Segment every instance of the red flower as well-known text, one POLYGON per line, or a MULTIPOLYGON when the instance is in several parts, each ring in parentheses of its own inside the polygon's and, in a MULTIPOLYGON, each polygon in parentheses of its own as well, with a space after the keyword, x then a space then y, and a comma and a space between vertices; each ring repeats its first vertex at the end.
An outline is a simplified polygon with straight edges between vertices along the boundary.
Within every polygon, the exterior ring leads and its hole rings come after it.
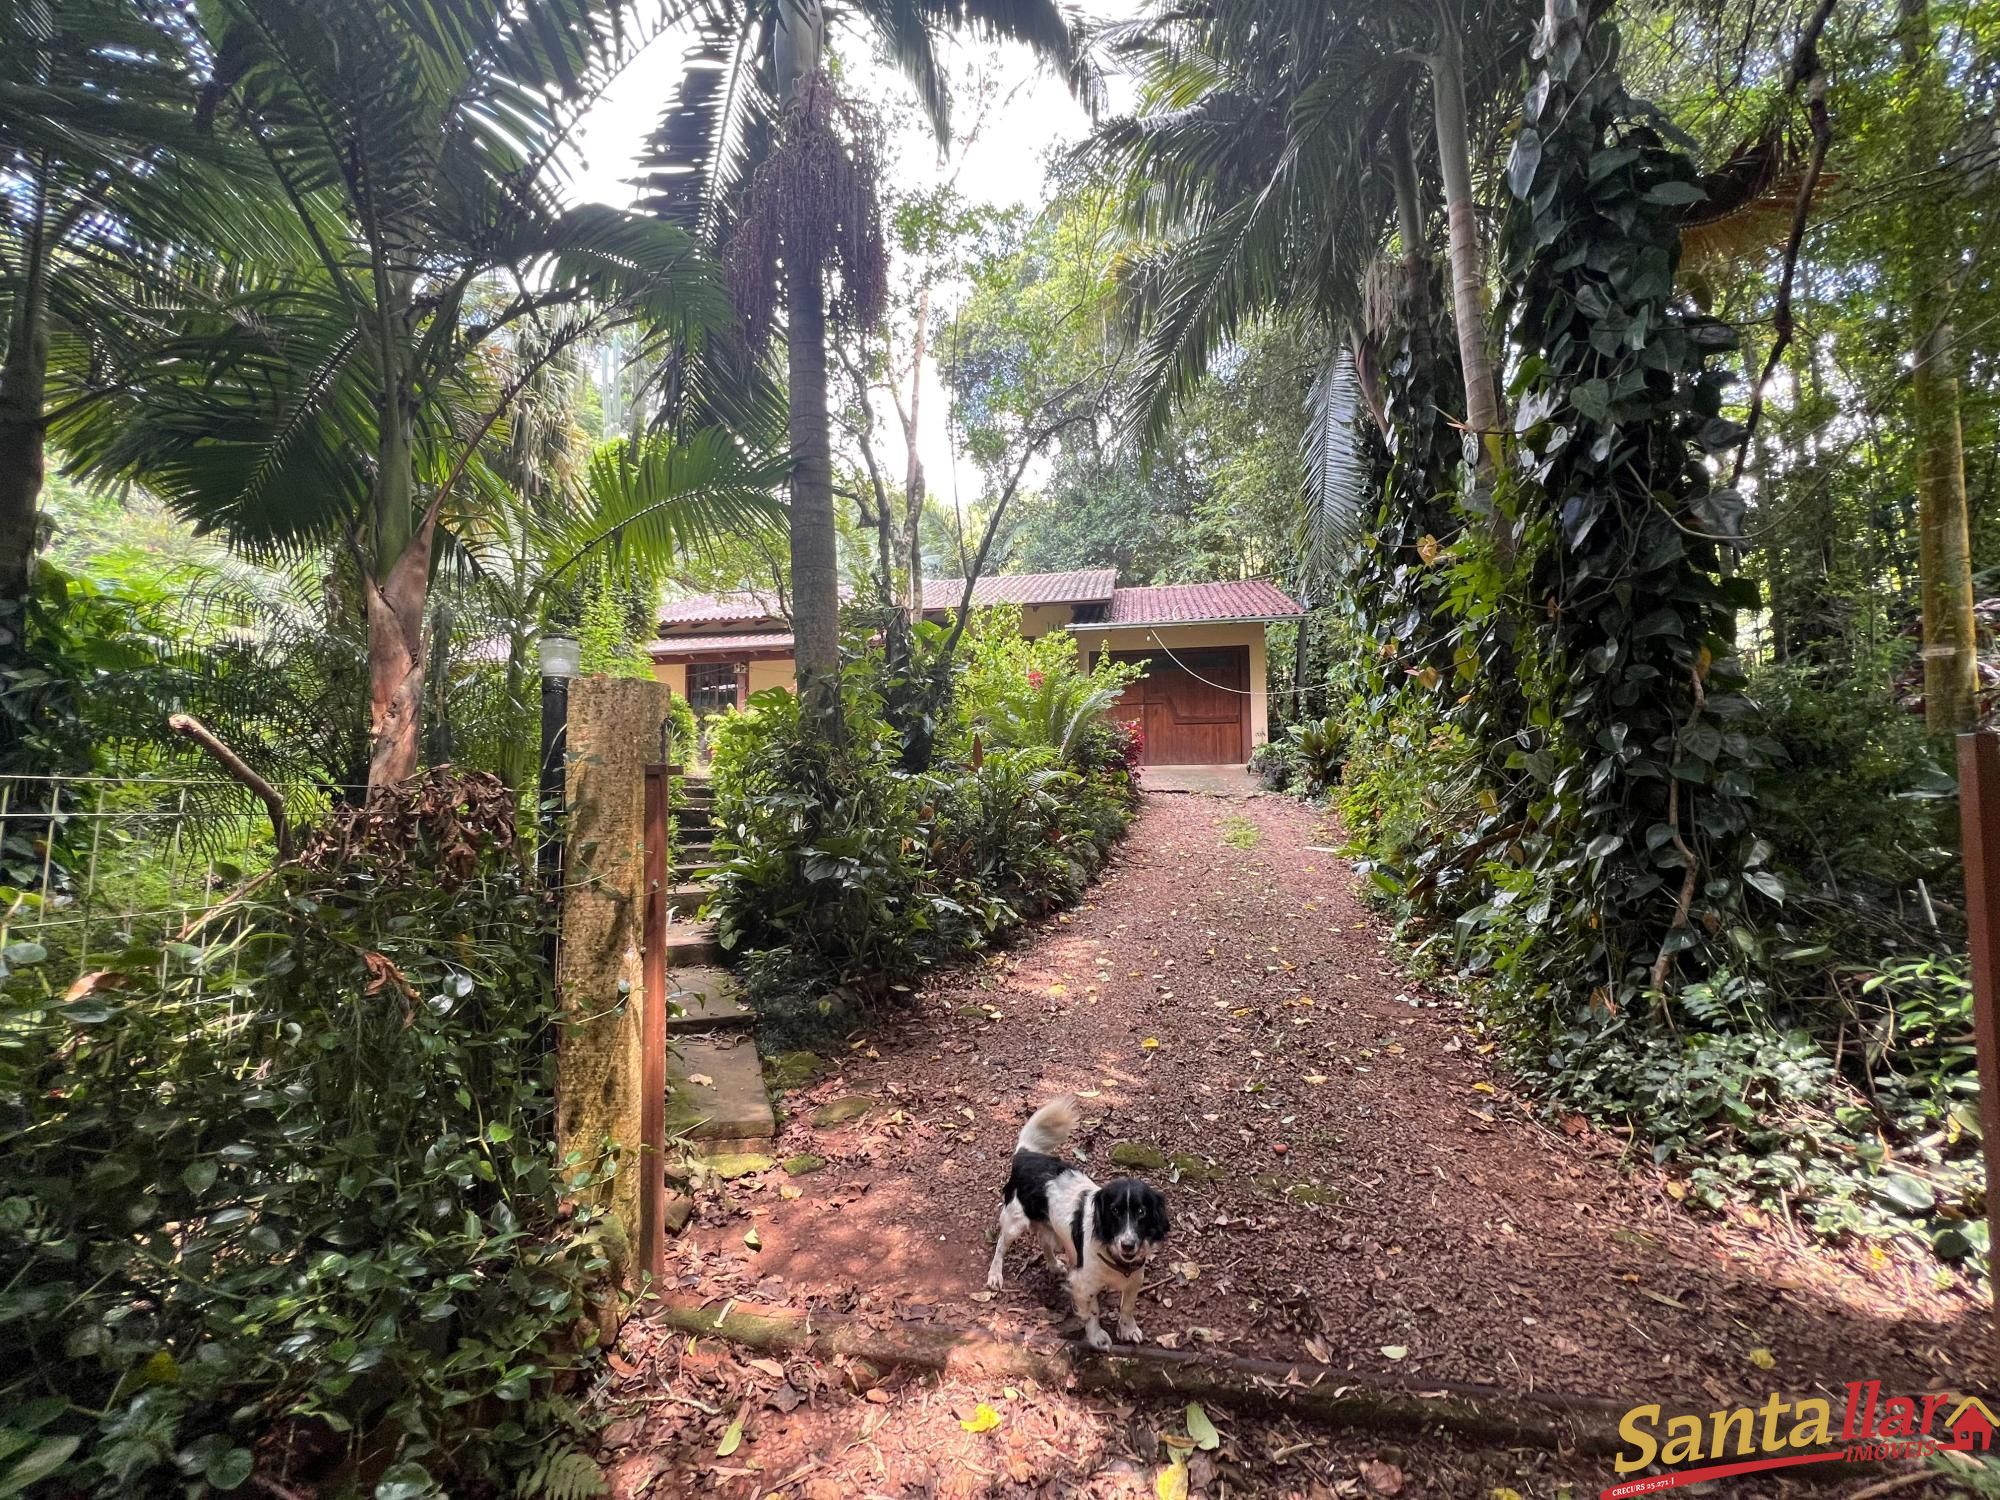
POLYGON ((1043 685, 1044 678, 1043 674, 1037 670, 1030 670, 1027 674, 1027 683, 1034 688, 1038 688, 1043 685))

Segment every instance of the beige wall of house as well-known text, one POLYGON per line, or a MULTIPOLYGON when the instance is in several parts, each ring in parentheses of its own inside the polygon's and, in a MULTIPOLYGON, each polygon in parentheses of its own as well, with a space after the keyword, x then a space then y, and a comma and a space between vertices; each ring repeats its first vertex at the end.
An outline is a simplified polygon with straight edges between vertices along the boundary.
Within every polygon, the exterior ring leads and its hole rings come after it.
POLYGON ((1265 625, 1261 622, 1170 624, 1114 628, 1085 627, 1076 633, 1086 663, 1102 652, 1144 651, 1158 646, 1173 650, 1184 647, 1245 646, 1249 648, 1248 674, 1251 699, 1250 729, 1252 747, 1268 742, 1269 732, 1265 625))
POLYGON ((1074 615, 1073 606, 1066 605, 1031 605, 1022 607, 1021 635, 1028 638, 1036 638, 1052 630, 1063 628, 1069 624, 1074 615))
POLYGON ((749 661, 747 691, 752 695, 773 687, 794 688, 796 680, 796 668, 793 658, 781 658, 749 661))
MULTIPOLYGON (((1103 651, 1142 651, 1154 647, 1177 648, 1247 645, 1251 701, 1250 729, 1252 746, 1267 742, 1269 731, 1265 626, 1262 622, 1171 624, 1118 628, 1084 628, 1075 634, 1086 662, 1103 651)), ((795 666, 792 658, 775 658, 750 661, 748 691, 753 694, 773 686, 791 688, 795 679, 795 666)), ((1072 612, 1068 605, 1030 606, 1023 610, 1023 634, 1032 637, 1067 624, 1072 612)), ((654 675, 679 696, 686 697, 687 668, 684 664, 654 663, 654 675)))

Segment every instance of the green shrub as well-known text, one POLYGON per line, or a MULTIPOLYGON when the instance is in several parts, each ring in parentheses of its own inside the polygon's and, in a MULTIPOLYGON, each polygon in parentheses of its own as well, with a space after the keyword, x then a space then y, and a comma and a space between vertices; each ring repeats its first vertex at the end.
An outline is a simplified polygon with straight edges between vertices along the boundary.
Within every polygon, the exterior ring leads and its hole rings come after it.
POLYGON ((0 1000, 0 1149, 10 1164, 0 1217, 0 1452, 57 1455, 74 1489, 108 1495, 238 1488, 255 1470, 274 1487, 310 1487, 363 1443, 389 1452, 386 1480, 404 1495, 484 1487, 546 1454, 563 1413, 549 1386, 601 1258, 593 1216, 563 1204, 588 1179, 552 1157, 551 999, 540 956, 546 907, 512 840, 513 798, 494 778, 433 776, 356 812, 261 887, 171 943, 131 945, 64 991, 16 944, 0 1000))
POLYGON ((1055 630, 1030 640, 1019 635, 1019 608, 1008 606, 985 611, 962 645, 963 664, 955 696, 964 735, 979 735, 988 742, 1017 749, 1041 747, 1052 750, 1060 763, 1080 768, 1093 754, 1102 760, 1107 717, 1127 687, 1143 674, 1139 666, 1101 658, 1089 672, 1082 671, 1074 636, 1055 630))
POLYGON ((703 752, 699 726, 691 706, 685 696, 675 693, 670 696, 668 715, 671 735, 670 762, 686 767, 695 764, 701 759, 703 752))
POLYGON ((1300 770, 1300 752, 1296 743, 1288 734, 1256 746, 1251 753, 1249 767, 1264 788, 1276 792, 1290 791, 1300 770))
POLYGON ((954 698, 967 714, 927 772, 907 771, 902 746, 885 716, 882 675, 857 644, 836 723, 812 724, 798 699, 782 688, 754 695, 748 712, 715 721, 713 757, 718 871, 711 903, 722 945, 740 955, 747 986, 774 1040, 800 1037, 844 1019, 845 1009, 905 989, 925 970, 975 951, 1013 925, 1078 897, 1128 823, 1135 803, 1132 731, 1101 717, 1102 695, 1117 677, 1081 673, 1070 641, 1046 648, 1000 631, 978 643, 954 698))

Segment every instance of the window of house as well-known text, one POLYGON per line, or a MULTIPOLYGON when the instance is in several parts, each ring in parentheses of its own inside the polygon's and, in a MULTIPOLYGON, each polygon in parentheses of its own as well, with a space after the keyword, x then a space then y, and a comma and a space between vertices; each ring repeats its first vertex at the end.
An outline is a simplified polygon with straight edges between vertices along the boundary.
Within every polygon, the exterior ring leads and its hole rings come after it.
POLYGON ((687 697, 691 708, 697 716, 712 714, 736 705, 740 666, 734 663, 690 664, 687 670, 687 697))

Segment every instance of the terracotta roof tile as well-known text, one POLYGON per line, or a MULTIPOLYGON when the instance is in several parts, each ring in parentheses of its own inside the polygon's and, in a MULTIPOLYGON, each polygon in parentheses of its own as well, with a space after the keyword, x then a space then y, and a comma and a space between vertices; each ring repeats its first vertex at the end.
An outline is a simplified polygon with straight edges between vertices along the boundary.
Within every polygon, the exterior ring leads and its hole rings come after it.
MULTIPOLYGON (((1112 598, 1116 583, 1116 569, 1105 568, 1051 573, 984 575, 975 583, 973 601, 976 608, 1003 603, 1023 605, 1104 603, 1112 598)), ((964 579, 927 579, 924 591, 924 606, 927 613, 955 609, 964 593, 964 579)))
POLYGON ((759 592, 746 590, 737 592, 699 595, 665 601, 660 605, 659 626, 744 622, 779 618, 776 600, 759 592))
POLYGON ((1262 580, 1120 588, 1114 591, 1105 624, 1126 625, 1263 619, 1301 615, 1304 609, 1275 586, 1262 580))
MULTIPOLYGON (((974 588, 974 606, 983 607, 998 603, 1031 604, 1103 604, 1111 599, 1116 581, 1115 569, 1106 568, 1048 573, 981 576, 974 588)), ((658 619, 660 628, 779 620, 777 600, 755 589, 669 600, 662 603, 658 619)), ((963 593, 963 579, 929 579, 925 586, 925 608, 928 613, 955 609, 963 593)), ((842 598, 850 592, 843 585, 842 598)))

